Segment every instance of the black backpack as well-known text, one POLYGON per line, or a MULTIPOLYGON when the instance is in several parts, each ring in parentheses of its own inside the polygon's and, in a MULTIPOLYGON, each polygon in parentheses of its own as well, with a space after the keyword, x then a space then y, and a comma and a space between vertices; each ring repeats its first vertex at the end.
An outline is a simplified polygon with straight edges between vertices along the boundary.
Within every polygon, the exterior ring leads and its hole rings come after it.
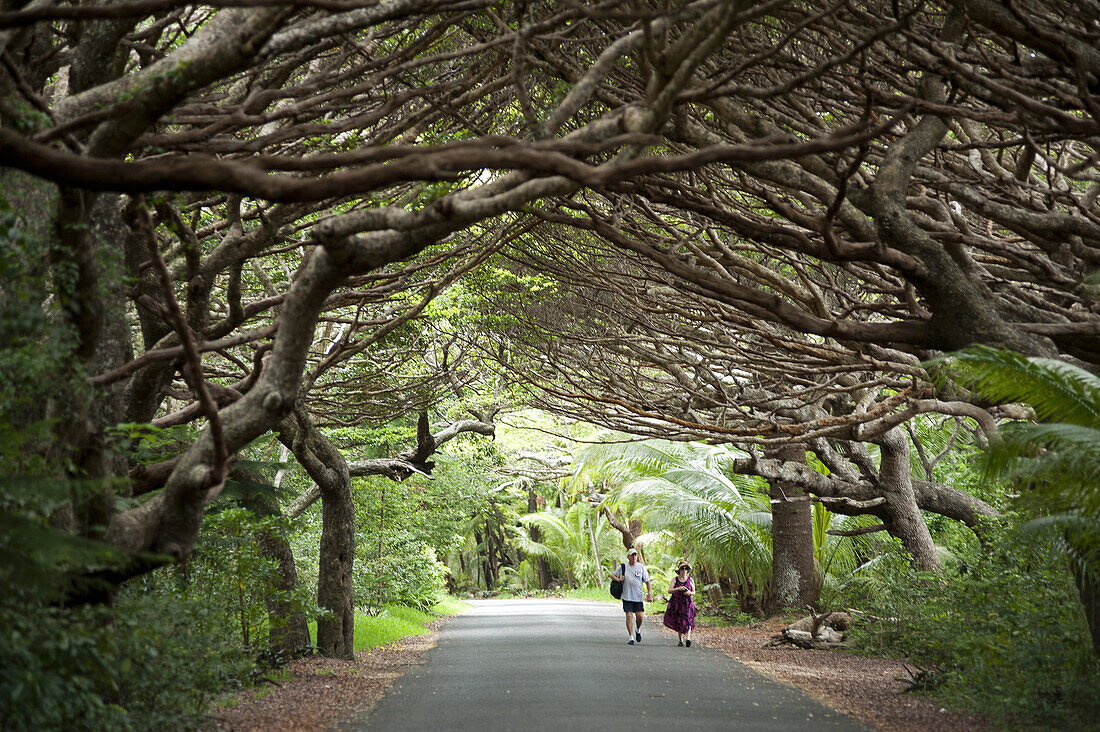
MULTIPOLYGON (((619 599, 622 597, 623 591, 623 580, 616 580, 612 578, 610 585, 610 593, 614 598, 619 599)), ((620 564, 620 576, 625 576, 625 564, 620 564)))

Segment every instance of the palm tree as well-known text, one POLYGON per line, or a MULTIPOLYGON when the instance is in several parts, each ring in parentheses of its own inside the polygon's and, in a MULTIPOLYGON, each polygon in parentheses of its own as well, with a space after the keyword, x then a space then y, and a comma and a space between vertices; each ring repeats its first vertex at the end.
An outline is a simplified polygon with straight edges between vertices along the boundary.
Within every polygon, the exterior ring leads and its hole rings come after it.
MULTIPOLYGON (((613 492, 612 499, 639 507, 650 530, 668 530, 676 535, 686 554, 718 575, 730 578, 738 590, 742 610, 757 611, 766 606, 772 572, 771 514, 767 483, 759 478, 737 474, 732 470, 731 461, 744 455, 731 447, 649 440, 644 442, 603 444, 582 452, 587 470, 613 478, 610 483, 620 486, 613 492)), ((853 518, 831 513, 824 506, 814 505, 814 552, 820 583, 829 583, 836 575, 853 572, 862 558, 869 555, 878 540, 872 535, 844 537, 827 534, 830 529, 848 530, 868 521, 867 517, 853 518)))
POLYGON ((569 583, 584 586, 604 583, 600 559, 613 556, 615 539, 606 519, 587 503, 577 502, 565 510, 554 508, 522 516, 518 519, 521 525, 513 528, 518 548, 527 555, 545 559, 555 575, 562 577, 569 583), (537 541, 532 538, 531 527, 538 527, 541 539, 537 541))
POLYGON ((1063 538, 1091 634, 1094 650, 1100 654, 1100 377, 1065 362, 1042 358, 1029 358, 1013 352, 982 346, 976 346, 929 362, 928 367, 934 373, 950 379, 979 396, 997 402, 1019 402, 1033 408, 1037 422, 1012 422, 1001 428, 1002 442, 990 446, 986 463, 988 474, 1011 481, 1020 487, 1019 505, 1043 516, 1030 524, 1030 528, 1057 528, 1063 538))
POLYGON ((725 463, 735 455, 729 449, 699 444, 647 441, 607 446, 604 451, 604 469, 618 477, 621 486, 615 493, 616 499, 642 506, 646 524, 652 530, 669 530, 676 535, 685 553, 717 575, 730 577, 743 601, 743 608, 762 606, 770 583, 771 560, 770 511, 764 483, 729 472, 725 463))

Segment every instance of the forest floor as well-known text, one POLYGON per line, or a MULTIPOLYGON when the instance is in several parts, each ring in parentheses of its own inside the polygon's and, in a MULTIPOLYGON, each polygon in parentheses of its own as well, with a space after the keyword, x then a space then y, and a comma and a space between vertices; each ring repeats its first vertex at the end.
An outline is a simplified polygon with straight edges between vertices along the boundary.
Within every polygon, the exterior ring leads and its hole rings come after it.
MULTIPOLYGON (((744 626, 697 628, 693 636, 698 645, 716 648, 765 676, 800 690, 818 701, 874 727, 891 732, 971 732, 991 729, 981 716, 945 711, 929 699, 905 693, 912 668, 898 660, 864 657, 838 650, 804 650, 789 646, 771 647, 767 645, 787 624, 777 619, 744 626)), ((410 667, 422 663, 426 652, 435 645, 444 618, 433 624, 430 635, 404 638, 389 645, 357 654, 354 661, 314 658, 298 659, 287 666, 290 679, 258 689, 246 690, 222 702, 213 714, 207 731, 254 732, 272 730, 291 732, 339 728, 340 723, 360 718, 383 697, 390 685, 410 667)))

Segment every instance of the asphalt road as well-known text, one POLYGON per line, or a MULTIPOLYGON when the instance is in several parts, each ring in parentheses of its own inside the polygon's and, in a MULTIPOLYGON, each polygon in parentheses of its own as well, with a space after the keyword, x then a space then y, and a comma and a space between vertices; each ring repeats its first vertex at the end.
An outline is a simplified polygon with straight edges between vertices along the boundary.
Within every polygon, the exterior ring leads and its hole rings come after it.
POLYGON ((675 637, 658 632, 659 617, 646 615, 641 645, 627 646, 623 613, 618 605, 562 600, 474 600, 473 609, 449 621, 442 630, 438 646, 427 653, 425 664, 408 670, 366 719, 340 728, 359 731, 492 730, 540 731, 665 729, 670 730, 869 730, 784 685, 769 680, 713 649, 677 647, 675 637))

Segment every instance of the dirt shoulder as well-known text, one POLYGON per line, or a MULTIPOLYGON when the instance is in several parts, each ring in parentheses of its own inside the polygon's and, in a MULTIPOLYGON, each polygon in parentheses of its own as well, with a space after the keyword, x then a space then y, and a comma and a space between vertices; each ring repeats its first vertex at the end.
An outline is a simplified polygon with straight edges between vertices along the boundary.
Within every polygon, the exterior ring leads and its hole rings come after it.
POLYGON ((768 643, 787 625, 781 621, 766 621, 748 626, 696 629, 692 636, 703 645, 720 649, 732 658, 753 668, 764 676, 799 689, 828 707, 848 714, 864 723, 889 732, 914 732, 919 731, 966 732, 992 729, 981 716, 947 711, 925 698, 905 693, 912 668, 899 660, 865 657, 838 650, 806 650, 790 646, 768 647, 768 643))
POLYGON ((411 667, 423 663, 425 653, 436 645, 440 628, 446 619, 441 619, 431 624, 429 635, 406 637, 382 647, 358 653, 353 661, 313 657, 295 660, 285 667, 292 679, 256 689, 245 690, 221 703, 211 714, 211 722, 204 728, 208 732, 255 732, 275 730, 282 732, 311 732, 335 729, 342 723, 364 715, 383 697, 391 685, 411 667))
MULTIPOLYGON (((693 636, 698 645, 717 648, 766 676, 803 691, 825 705, 848 714, 869 725, 890 732, 971 732, 991 729, 982 717, 944 711, 930 701, 904 693, 909 675, 905 664, 898 660, 862 657, 840 651, 806 650, 789 647, 768 648, 767 644, 785 625, 777 621, 744 626, 696 629, 693 636)), ((405 638, 380 648, 358 654, 352 661, 315 658, 299 659, 286 668, 294 678, 279 684, 242 692, 216 709, 206 730, 249 732, 268 730, 296 732, 337 728, 341 723, 365 715, 410 667, 423 663, 426 651, 435 646, 443 619, 433 624, 431 635, 405 638)))

